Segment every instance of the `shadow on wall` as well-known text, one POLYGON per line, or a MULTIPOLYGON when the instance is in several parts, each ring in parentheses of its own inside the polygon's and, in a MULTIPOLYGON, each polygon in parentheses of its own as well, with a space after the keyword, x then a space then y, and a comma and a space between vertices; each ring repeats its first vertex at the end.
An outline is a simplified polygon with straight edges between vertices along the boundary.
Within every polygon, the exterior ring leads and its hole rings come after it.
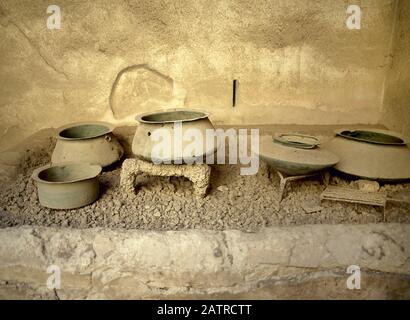
POLYGON ((110 105, 114 118, 118 119, 122 119, 134 114, 138 110, 144 110, 147 105, 154 108, 160 108, 172 104, 173 96, 173 79, 151 68, 145 64, 129 66, 119 72, 113 84, 109 99, 110 105))

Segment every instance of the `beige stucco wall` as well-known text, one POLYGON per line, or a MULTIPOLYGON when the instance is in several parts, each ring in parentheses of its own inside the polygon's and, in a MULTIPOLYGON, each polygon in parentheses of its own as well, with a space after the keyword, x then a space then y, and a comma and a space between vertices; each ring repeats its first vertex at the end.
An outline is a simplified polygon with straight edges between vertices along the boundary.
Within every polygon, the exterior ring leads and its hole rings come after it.
POLYGON ((410 1, 402 1, 399 2, 397 19, 395 25, 395 38, 393 44, 392 57, 392 62, 391 66, 388 70, 388 74, 386 80, 384 98, 384 106, 382 116, 382 122, 390 128, 410 137, 410 1))
POLYGON ((105 120, 122 123, 132 120, 134 114, 163 107, 193 107, 208 110, 214 123, 233 124, 295 123, 301 124, 377 123, 380 116, 383 88, 389 57, 394 21, 396 0, 362 0, 358 3, 362 9, 362 30, 350 30, 344 25, 348 16, 346 9, 350 2, 346 0, 305 1, 191 0, 174 1, 156 0, 126 1, 84 1, 62 0, 57 2, 62 11, 62 30, 48 30, 46 26, 48 0, 0 0, 0 150, 41 128, 57 127, 70 122, 89 120, 105 120), (238 79, 237 106, 232 108, 232 79, 238 79))

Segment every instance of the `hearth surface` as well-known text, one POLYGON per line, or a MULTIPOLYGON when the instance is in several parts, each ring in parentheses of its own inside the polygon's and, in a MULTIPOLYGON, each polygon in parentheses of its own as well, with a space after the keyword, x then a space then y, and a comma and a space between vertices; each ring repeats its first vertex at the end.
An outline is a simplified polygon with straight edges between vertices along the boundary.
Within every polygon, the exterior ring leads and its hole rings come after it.
MULTIPOLYGON (((310 179, 294 182, 287 187, 280 209, 276 211, 279 180, 277 176, 268 170, 267 166, 261 162, 259 172, 252 176, 243 176, 239 174, 240 165, 212 165, 211 182, 207 197, 200 199, 193 194, 193 189, 190 181, 183 178, 151 177, 146 185, 140 187, 134 199, 123 199, 119 186, 121 163, 104 171, 100 179, 102 190, 101 198, 93 204, 82 208, 71 210, 54 210, 43 207, 39 204, 35 185, 30 176, 34 168, 48 163, 55 143, 51 129, 33 143, 27 144, 21 164, 20 172, 14 181, 0 183, 0 228, 27 225, 81 228, 107 227, 114 228, 158 230, 208 229, 215 230, 238 229, 244 231, 254 232, 262 227, 313 224, 361 224, 381 222, 383 218, 381 210, 375 207, 325 201, 321 205, 318 198, 325 187, 319 179, 310 179), (319 212, 306 213, 304 207, 312 205, 322 206, 319 212)), ((386 209, 387 222, 410 223, 409 206, 389 204, 386 209)), ((410 190, 410 183, 404 184, 384 185, 380 188, 391 193, 403 190, 410 190)), ((330 183, 342 186, 347 186, 354 183, 333 175, 330 183)), ((127 138, 122 136, 123 143, 127 138)))

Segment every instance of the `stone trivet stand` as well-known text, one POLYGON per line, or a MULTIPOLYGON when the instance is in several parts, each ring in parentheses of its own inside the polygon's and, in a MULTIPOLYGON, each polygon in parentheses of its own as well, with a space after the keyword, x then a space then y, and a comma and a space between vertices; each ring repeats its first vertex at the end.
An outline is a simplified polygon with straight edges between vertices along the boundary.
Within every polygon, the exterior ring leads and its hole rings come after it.
POLYGON ((280 179, 279 193, 278 198, 278 209, 280 208, 280 204, 283 198, 283 197, 287 183, 293 181, 307 178, 314 177, 320 175, 324 184, 327 186, 329 183, 330 174, 326 171, 323 171, 317 172, 310 174, 291 176, 287 175, 277 170, 275 170, 280 179))
POLYGON ((183 164, 178 165, 168 164, 156 164, 138 159, 126 159, 122 165, 120 180, 120 187, 124 195, 131 197, 135 196, 135 187, 141 185, 147 176, 164 176, 168 177, 175 176, 184 177, 192 181, 195 195, 202 198, 206 196, 206 192, 209 185, 211 169, 207 164, 195 164, 191 165, 183 164))

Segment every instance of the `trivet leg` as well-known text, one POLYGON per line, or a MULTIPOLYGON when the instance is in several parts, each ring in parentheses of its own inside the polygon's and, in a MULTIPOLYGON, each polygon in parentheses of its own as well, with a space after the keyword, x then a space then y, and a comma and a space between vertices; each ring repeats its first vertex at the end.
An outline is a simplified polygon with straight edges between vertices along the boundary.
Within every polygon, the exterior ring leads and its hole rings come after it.
POLYGON ((286 187, 287 179, 283 176, 281 172, 277 171, 276 171, 280 179, 279 192, 278 202, 280 206, 281 200, 282 202, 284 192, 286 187))
POLYGON ((328 186, 329 185, 330 177, 330 173, 327 171, 326 171, 321 174, 322 178, 322 181, 325 186, 328 186))
POLYGON ((386 211, 385 213, 386 209, 386 206, 383 206, 383 222, 386 222, 386 211))
POLYGON ((211 169, 209 166, 205 165, 200 165, 202 166, 192 167, 184 172, 184 176, 189 179, 193 183, 194 193, 197 196, 202 198, 206 196, 207 191, 210 181, 210 177, 211 169))
POLYGON ((122 194, 124 198, 131 197, 135 196, 134 184, 135 178, 136 173, 134 169, 136 163, 135 159, 126 159, 123 163, 120 176, 120 187, 122 194))

